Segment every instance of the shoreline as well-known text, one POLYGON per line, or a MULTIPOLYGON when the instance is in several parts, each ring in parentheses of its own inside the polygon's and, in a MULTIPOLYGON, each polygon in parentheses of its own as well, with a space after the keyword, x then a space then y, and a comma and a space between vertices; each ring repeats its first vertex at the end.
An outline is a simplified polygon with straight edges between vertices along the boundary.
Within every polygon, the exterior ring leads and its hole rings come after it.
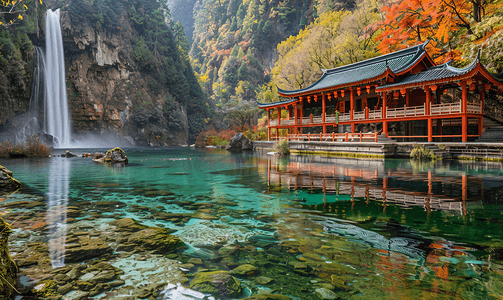
MULTIPOLYGON (((484 143, 470 142, 464 143, 448 142, 444 143, 428 142, 380 142, 376 143, 358 142, 337 142, 303 141, 289 141, 290 149, 291 153, 298 155, 313 155, 342 157, 358 159, 383 160, 401 158, 410 158, 410 154, 416 144, 433 152, 438 159, 503 162, 503 143, 484 143)), ((257 151, 268 151, 273 150, 276 142, 272 141, 253 141, 253 148, 257 151)))

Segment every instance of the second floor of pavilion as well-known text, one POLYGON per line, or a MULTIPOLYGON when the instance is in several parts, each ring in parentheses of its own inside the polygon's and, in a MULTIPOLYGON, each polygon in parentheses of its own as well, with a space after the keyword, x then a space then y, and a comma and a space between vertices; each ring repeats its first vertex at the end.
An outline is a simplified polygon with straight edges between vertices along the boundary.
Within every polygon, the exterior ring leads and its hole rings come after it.
POLYGON ((286 128, 294 126, 301 127, 307 126, 358 123, 367 123, 387 121, 419 120, 424 119, 483 115, 485 93, 492 89, 500 92, 503 88, 503 81, 486 70, 480 62, 479 56, 470 64, 463 68, 453 67, 450 62, 436 66, 425 50, 426 43, 416 46, 353 64, 329 70, 323 70, 323 74, 319 80, 308 88, 290 91, 278 89, 278 93, 285 100, 272 103, 258 103, 259 108, 268 110, 270 116, 272 112, 281 117, 269 118, 269 127, 286 128), (287 110, 286 114, 281 114, 281 110, 287 110))

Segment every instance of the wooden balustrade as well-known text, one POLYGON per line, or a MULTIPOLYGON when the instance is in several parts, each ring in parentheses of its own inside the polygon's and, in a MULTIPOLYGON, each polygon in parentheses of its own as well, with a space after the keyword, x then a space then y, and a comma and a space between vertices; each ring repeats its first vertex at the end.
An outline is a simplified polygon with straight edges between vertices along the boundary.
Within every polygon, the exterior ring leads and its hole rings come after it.
POLYGON ((430 111, 431 115, 446 114, 461 113, 461 101, 457 103, 438 104, 434 104, 429 107, 431 107, 430 111))
POLYGON ((322 134, 324 133, 316 134, 290 134, 286 136, 282 137, 271 137, 271 140, 275 141, 284 139, 290 141, 313 141, 336 142, 378 142, 378 133, 344 133, 332 133, 322 134))
MULTIPOLYGON (((421 106, 392 108, 393 109, 386 108, 386 119, 426 116, 426 104, 421 106)), ((461 113, 461 102, 454 103, 432 104, 430 107, 430 115, 442 115, 457 114, 461 113)), ((353 121, 370 120, 377 121, 382 119, 382 107, 381 109, 365 111, 354 112, 353 117, 353 121)), ((336 114, 334 114, 325 116, 325 123, 323 123, 323 117, 310 115, 311 116, 302 118, 302 123, 298 120, 299 125, 325 124, 336 123, 337 119, 336 114)), ((467 113, 482 114, 482 108, 481 104, 468 104, 467 109, 467 113)), ((338 117, 338 122, 350 122, 350 113, 341 113, 338 117)), ((281 125, 286 125, 288 126, 295 125, 295 119, 281 119, 281 125)), ((270 122, 270 126, 278 126, 278 120, 273 118, 270 122)))

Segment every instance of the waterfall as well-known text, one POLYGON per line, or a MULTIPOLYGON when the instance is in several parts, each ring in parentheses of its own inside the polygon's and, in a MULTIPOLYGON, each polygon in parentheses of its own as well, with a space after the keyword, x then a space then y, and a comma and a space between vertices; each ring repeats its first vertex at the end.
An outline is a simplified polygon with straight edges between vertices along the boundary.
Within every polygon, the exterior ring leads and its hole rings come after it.
POLYGON ((63 46, 60 22, 60 10, 53 11, 49 9, 46 15, 46 95, 46 100, 44 110, 44 128, 45 132, 53 136, 57 139, 57 145, 60 147, 70 147, 71 139, 69 110, 67 101, 64 56, 63 46))

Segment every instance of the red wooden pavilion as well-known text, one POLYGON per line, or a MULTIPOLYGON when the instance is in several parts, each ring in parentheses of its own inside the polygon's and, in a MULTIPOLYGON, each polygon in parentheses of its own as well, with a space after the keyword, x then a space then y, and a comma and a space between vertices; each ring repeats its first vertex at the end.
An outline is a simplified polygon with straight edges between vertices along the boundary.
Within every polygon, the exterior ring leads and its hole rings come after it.
POLYGON ((258 107, 268 111, 268 140, 280 139, 278 129, 288 129, 287 139, 308 139, 331 140, 342 139, 347 141, 348 137, 373 138, 377 141, 377 134, 382 132, 388 137, 417 141, 444 141, 460 139, 463 143, 480 136, 483 130, 484 98, 487 91, 491 89, 503 90, 503 81, 489 72, 480 64, 480 55, 466 68, 455 68, 448 62, 437 66, 425 50, 427 42, 416 46, 356 63, 328 70, 322 70, 323 74, 319 80, 307 88, 289 91, 278 88, 278 92, 283 100, 272 103, 258 103, 258 107), (281 110, 287 110, 288 118, 281 118, 281 110), (271 119, 272 110, 277 110, 277 118, 271 119), (271 136, 271 131, 274 127, 276 136, 271 136), (306 135, 303 131, 312 133, 306 135))

